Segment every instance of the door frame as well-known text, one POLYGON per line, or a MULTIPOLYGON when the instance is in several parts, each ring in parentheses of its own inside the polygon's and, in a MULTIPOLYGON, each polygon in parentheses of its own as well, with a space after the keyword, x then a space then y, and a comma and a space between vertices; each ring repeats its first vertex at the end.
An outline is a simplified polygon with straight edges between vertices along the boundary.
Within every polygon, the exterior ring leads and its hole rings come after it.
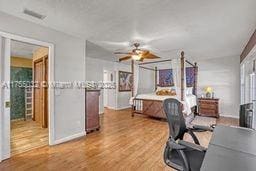
MULTIPOLYGON (((48 82, 53 84, 54 80, 54 44, 52 43, 42 41, 14 34, 0 31, 0 36, 11 40, 22 41, 20 42, 28 43, 40 46, 48 47, 49 51, 48 52, 48 82)), ((49 145, 54 145, 55 143, 55 134, 54 129, 55 131, 54 118, 54 110, 55 106, 54 101, 54 91, 55 93, 54 87, 49 87, 48 90, 48 120, 49 128, 48 126, 49 135, 49 145)), ((4 159, 9 158, 11 154, 7 154, 7 156, 3 154, 3 148, 2 146, 4 138, 3 137, 3 130, 1 126, 0 128, 0 162, 4 159)), ((10 122, 10 118, 9 120, 1 120, 0 118, 0 125, 2 125, 6 123, 6 122, 10 122)), ((0 104, 2 104, 2 98, 0 98, 0 104)), ((10 143, 9 145, 9 150, 10 148, 10 143)))
POLYGON ((0 61, 1 72, 0 76, 1 84, 4 84, 1 86, 7 86, 5 89, 1 87, 0 108, 1 108, 0 125, 0 132, 1 136, 0 138, 1 142, 0 153, 1 157, 0 160, 1 162, 1 159, 9 158, 10 154, 10 108, 8 105, 6 108, 6 103, 10 102, 10 89, 9 89, 7 84, 10 80, 10 59, 11 53, 10 55, 11 49, 11 40, 7 38, 3 37, 1 37, 1 56, 2 54, 0 61), (1 81, 6 81, 4 82, 1 81), (6 121, 8 122, 3 122, 6 121))

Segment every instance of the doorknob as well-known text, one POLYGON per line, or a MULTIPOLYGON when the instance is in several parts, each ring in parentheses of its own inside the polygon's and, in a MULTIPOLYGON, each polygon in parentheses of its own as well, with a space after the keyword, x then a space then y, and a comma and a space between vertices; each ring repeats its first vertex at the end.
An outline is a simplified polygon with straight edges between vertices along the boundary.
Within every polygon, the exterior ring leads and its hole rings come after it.
POLYGON ((5 104, 5 108, 10 108, 10 104, 11 106, 10 101, 6 101, 5 104))

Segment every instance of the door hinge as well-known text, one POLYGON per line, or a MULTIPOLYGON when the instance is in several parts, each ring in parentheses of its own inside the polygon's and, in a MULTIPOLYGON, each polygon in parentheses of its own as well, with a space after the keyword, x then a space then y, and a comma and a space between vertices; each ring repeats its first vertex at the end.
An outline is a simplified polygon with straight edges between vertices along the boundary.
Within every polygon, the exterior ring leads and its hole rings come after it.
POLYGON ((5 104, 5 108, 10 108, 11 103, 9 102, 11 101, 6 101, 5 104))

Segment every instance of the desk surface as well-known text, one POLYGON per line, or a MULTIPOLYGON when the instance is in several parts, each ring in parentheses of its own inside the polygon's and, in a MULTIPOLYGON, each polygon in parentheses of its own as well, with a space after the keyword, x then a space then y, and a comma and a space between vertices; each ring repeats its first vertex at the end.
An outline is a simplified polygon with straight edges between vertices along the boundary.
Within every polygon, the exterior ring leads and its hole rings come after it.
POLYGON ((216 145, 227 148, 229 149, 238 151, 251 154, 256 155, 256 131, 249 129, 244 128, 240 128, 224 126, 217 126, 214 130, 214 132, 211 139, 210 144, 215 145, 216 145))
POLYGON ((217 126, 214 130, 213 136, 212 137, 210 143, 200 170, 203 171, 215 171, 219 170, 224 171, 239 171, 243 170, 250 171, 255 171, 256 165, 256 131, 251 130, 247 129, 223 126, 217 126))
POLYGON ((208 149, 206 153, 205 157, 200 170, 203 171, 255 171, 256 167, 256 157, 252 155, 245 153, 243 153, 236 151, 213 145, 209 145, 208 149))

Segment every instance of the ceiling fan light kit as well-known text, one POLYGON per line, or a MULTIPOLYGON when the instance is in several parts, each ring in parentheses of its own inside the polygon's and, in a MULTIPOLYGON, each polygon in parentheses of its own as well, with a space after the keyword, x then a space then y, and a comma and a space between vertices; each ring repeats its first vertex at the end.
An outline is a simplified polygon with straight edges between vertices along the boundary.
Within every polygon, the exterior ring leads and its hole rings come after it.
POLYGON ((141 58, 141 56, 139 55, 132 55, 132 59, 135 60, 140 60, 141 58))

